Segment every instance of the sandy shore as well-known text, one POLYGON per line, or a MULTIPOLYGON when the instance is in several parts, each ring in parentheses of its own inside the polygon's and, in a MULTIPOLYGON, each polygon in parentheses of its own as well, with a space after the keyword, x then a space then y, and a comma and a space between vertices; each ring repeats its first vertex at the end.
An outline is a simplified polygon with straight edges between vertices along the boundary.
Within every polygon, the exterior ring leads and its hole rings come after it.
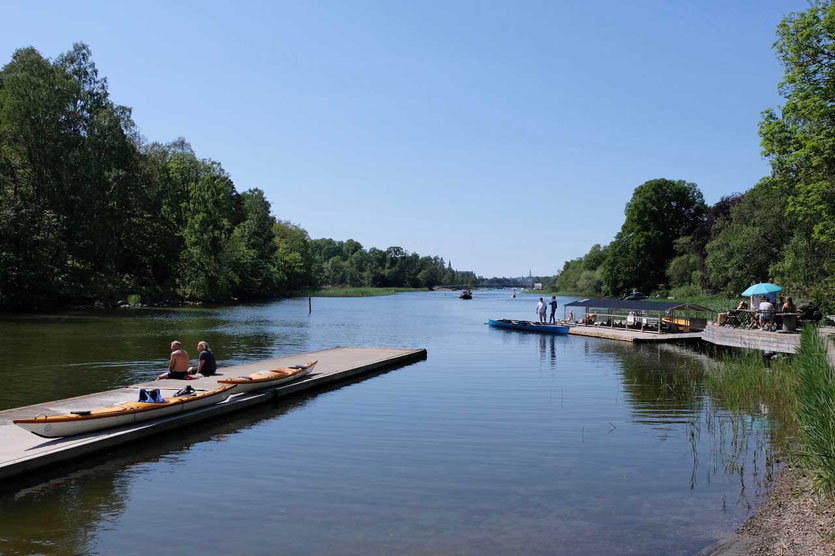
POLYGON ((756 513, 742 525, 734 536, 722 540, 700 552, 700 556, 782 555, 829 556, 835 554, 835 500, 822 500, 812 494, 810 480, 799 469, 788 467, 783 468, 777 481, 767 500, 756 513))

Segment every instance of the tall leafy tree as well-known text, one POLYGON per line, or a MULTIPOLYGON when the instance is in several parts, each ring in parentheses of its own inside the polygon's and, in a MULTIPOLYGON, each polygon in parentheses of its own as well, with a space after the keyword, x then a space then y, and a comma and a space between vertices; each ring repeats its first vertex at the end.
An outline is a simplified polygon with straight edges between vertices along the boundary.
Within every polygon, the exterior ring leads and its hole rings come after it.
POLYGON ((205 163, 205 172, 193 186, 189 196, 187 222, 184 233, 184 249, 180 273, 180 289, 184 296, 200 300, 221 301, 228 299, 238 282, 238 277, 231 271, 234 254, 231 250, 230 236, 233 228, 236 209, 236 194, 233 183, 220 165, 214 162, 205 163))
POLYGON ((835 8, 832 1, 812 1, 809 10, 788 15, 779 25, 774 46, 785 71, 779 90, 786 100, 782 107, 765 111, 760 126, 763 152, 770 160, 774 177, 793 185, 786 207, 786 216, 794 225, 796 233, 782 262, 774 268, 784 281, 791 283, 802 293, 824 299, 835 296, 835 8))
POLYGON ((247 299, 264 298, 277 295, 280 291, 280 284, 287 279, 278 269, 276 256, 277 252, 274 228, 277 219, 271 214, 271 207, 264 194, 260 189, 255 188, 241 194, 243 213, 243 220, 233 233, 234 264, 239 281, 235 294, 239 297, 247 299))
POLYGON ((277 255, 277 262, 278 268, 286 278, 285 287, 291 291, 301 289, 311 284, 313 272, 313 258, 310 247, 310 240, 307 231, 300 226, 287 221, 277 221, 273 226, 277 255))
POLYGON ((622 294, 633 286, 650 292, 666 281, 665 271, 669 260, 675 255, 675 240, 692 232, 704 219, 706 207, 702 194, 696 185, 682 180, 653 179, 636 188, 625 209, 625 222, 610 246, 604 266, 604 279, 609 293, 622 294))

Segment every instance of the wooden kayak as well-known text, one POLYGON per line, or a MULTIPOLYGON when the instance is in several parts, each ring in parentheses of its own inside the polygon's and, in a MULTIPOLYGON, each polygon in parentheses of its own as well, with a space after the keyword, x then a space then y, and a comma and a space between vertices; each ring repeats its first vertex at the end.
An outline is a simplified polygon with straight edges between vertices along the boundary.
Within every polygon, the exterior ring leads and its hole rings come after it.
POLYGON ((488 322, 489 326, 493 327, 520 330, 563 335, 568 334, 570 326, 560 325, 545 324, 537 322, 506 319, 495 320, 491 319, 488 322))
POLYGON ((246 376, 219 380, 219 384, 232 385, 235 387, 234 393, 238 393, 271 387, 295 380, 307 375, 318 362, 314 360, 302 365, 298 365, 291 367, 259 371, 246 376))
POLYGON ((68 414, 51 416, 41 415, 34 418, 13 420, 13 423, 41 437, 52 438, 76 435, 152 419, 188 411, 215 404, 225 400, 231 395, 234 386, 224 385, 216 389, 185 396, 167 398, 161 403, 139 402, 129 402, 86 411, 79 411, 68 414))

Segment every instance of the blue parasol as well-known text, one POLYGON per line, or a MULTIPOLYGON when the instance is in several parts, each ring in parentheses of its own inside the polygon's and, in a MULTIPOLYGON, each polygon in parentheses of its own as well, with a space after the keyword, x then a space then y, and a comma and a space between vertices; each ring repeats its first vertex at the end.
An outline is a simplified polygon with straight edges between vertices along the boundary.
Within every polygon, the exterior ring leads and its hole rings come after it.
POLYGON ((751 286, 744 291, 740 296, 746 297, 754 295, 762 295, 780 291, 782 290, 782 287, 778 285, 770 283, 760 283, 751 286))

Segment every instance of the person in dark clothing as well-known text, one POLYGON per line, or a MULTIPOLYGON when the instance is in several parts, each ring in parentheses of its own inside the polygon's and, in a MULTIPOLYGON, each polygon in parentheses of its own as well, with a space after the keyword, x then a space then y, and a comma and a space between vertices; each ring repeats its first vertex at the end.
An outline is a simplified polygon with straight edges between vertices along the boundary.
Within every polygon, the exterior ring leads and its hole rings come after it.
POLYGON ((216 360, 214 355, 205 341, 200 341, 197 346, 197 350, 199 354, 198 366, 189 368, 189 374, 194 375, 198 373, 205 377, 211 376, 215 374, 217 369, 216 360))
POLYGON ((555 318, 557 306, 558 304, 557 303, 556 296, 552 296, 549 305, 551 309, 550 314, 549 323, 556 323, 556 318, 555 318))

